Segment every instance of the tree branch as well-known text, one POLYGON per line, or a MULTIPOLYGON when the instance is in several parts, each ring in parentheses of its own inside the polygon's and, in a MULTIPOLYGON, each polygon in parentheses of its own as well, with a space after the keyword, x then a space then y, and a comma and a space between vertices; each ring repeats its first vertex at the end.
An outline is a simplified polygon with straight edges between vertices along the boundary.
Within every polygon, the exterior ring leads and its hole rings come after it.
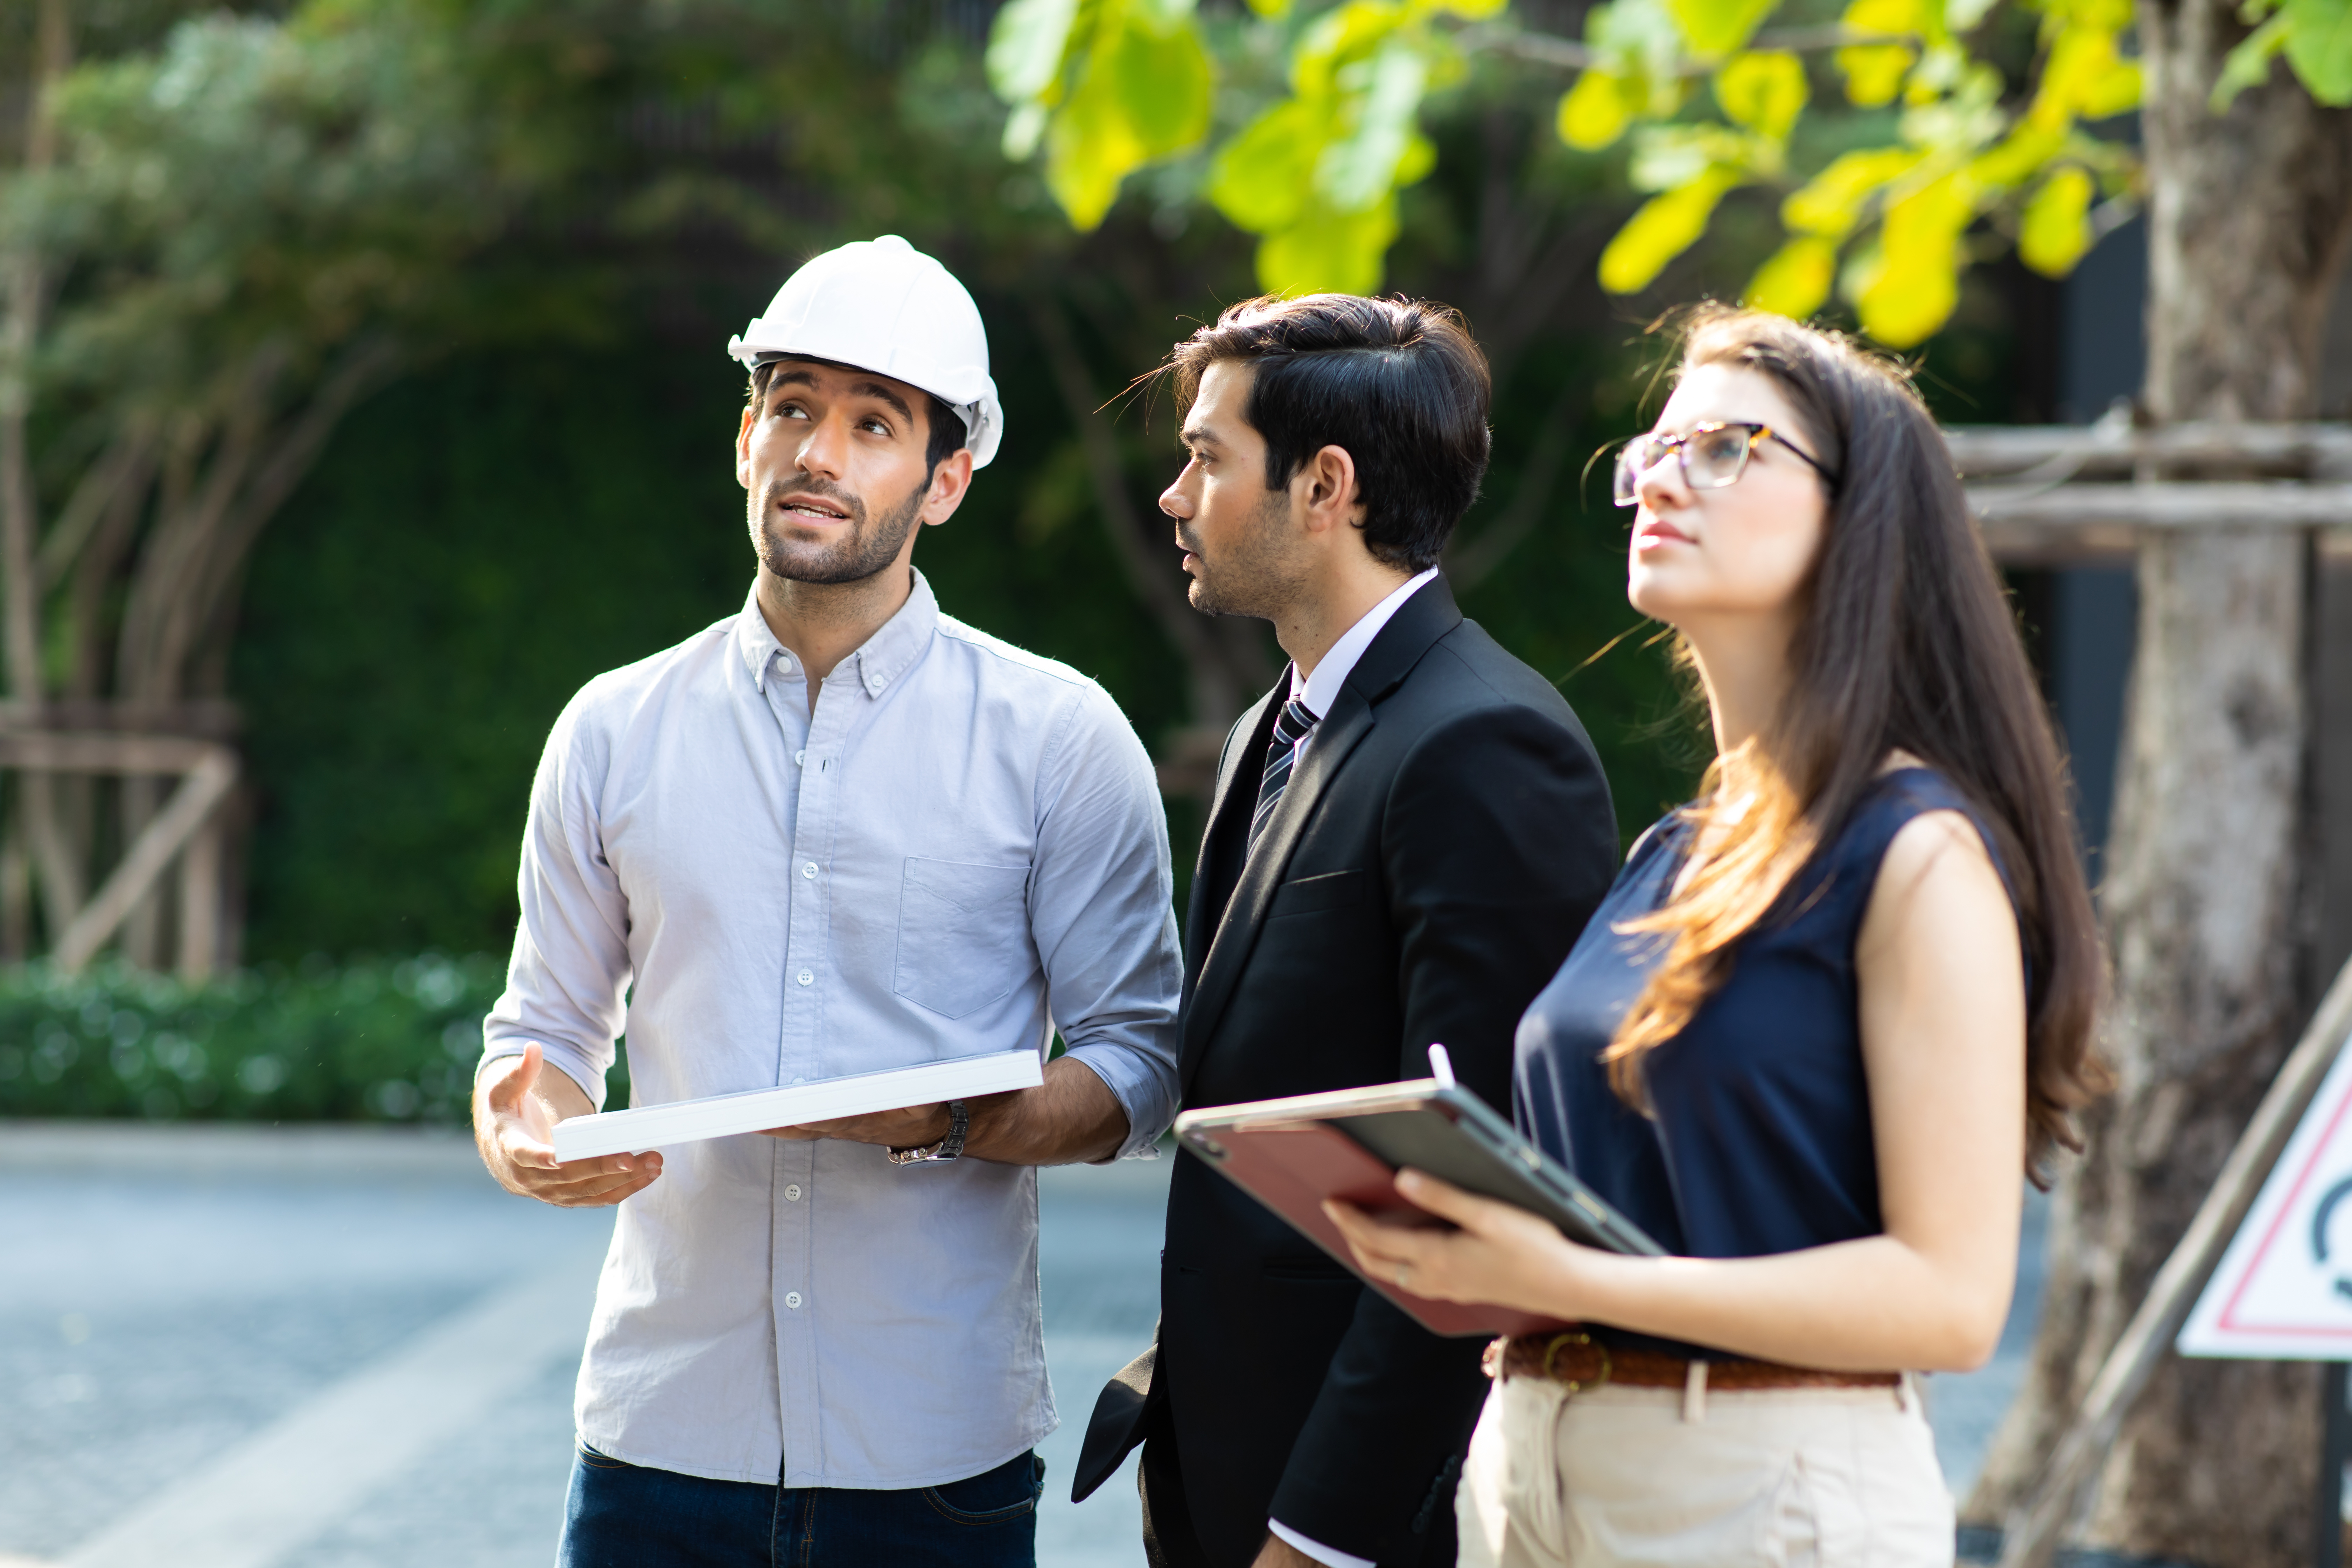
POLYGON ((155 443, 152 430, 142 423, 122 430, 85 472, 38 548, 35 574, 37 590, 45 592, 61 581, 106 515, 126 491, 142 487, 152 473, 155 443))

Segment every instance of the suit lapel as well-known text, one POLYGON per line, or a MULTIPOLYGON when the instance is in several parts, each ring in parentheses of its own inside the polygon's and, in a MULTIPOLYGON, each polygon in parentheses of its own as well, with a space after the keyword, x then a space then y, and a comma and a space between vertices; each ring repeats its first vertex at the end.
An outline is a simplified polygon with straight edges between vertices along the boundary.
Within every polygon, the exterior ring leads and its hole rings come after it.
POLYGON ((1235 721, 1223 752, 1187 905, 1185 928, 1186 994, 1188 998, 1215 931, 1229 902, 1234 879, 1225 868, 1238 865, 1262 775, 1264 754, 1276 714, 1289 686, 1287 669, 1275 687, 1235 721))
MULTIPOLYGON (((1179 1093, 1188 1092, 1193 1073, 1244 971, 1275 891, 1322 796, 1376 722, 1372 708, 1402 680, 1433 643, 1463 620, 1442 577, 1408 599, 1366 649, 1327 716, 1317 725, 1260 842, 1249 856, 1211 940, 1183 1015, 1179 1093)), ((1242 769, 1231 754, 1221 774, 1212 837, 1227 826, 1224 819, 1242 769)), ((1269 711, 1287 681, 1260 703, 1258 729, 1270 729, 1269 711)), ((1256 792, 1252 788, 1238 811, 1244 834, 1256 792)), ((1241 754, 1263 758, 1265 738, 1259 734, 1258 744, 1241 754)), ((1203 869, 1212 862, 1204 843, 1203 869)))

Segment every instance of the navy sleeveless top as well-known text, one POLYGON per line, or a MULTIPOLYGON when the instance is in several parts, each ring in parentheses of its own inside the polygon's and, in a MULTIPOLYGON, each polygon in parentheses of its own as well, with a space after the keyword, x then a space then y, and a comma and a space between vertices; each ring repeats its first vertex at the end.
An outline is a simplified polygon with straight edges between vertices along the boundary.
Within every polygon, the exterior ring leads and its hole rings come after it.
POLYGON ((1859 1028, 1854 950, 1883 855, 1899 830, 1917 815, 1944 808, 1966 812, 1991 848, 1980 817, 1949 781, 1929 768, 1909 768, 1878 776, 1839 831, 1801 871, 1775 910, 1738 943, 1728 981, 1705 1002, 1682 1033, 1652 1050, 1643 1065, 1654 1118, 1629 1108, 1612 1089, 1601 1055, 1663 953, 1664 938, 1612 929, 1661 906, 1685 859, 1696 824, 1677 811, 1645 833, 1559 971, 1524 1015, 1516 1037, 1515 1110, 1521 1131, 1675 1255, 1727 1258, 1778 1254, 1882 1233, 1874 1137, 1859 1028))

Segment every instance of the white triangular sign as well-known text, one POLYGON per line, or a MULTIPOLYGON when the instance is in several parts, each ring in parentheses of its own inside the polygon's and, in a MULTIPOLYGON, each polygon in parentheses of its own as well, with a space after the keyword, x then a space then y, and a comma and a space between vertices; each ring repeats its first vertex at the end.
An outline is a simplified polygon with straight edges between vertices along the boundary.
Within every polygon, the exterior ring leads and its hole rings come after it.
POLYGON ((2338 1055, 2183 1327, 2175 1346, 2182 1355, 2291 1361, 2352 1361, 2352 1049, 2338 1055))

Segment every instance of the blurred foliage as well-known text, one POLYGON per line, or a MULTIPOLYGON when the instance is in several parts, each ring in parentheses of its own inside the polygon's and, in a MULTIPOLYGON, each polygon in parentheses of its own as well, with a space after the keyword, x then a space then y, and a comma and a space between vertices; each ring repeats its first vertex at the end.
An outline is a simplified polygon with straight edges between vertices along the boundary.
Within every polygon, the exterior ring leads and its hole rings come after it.
MULTIPOLYGON (((1612 294, 1641 294, 1704 235, 1727 195, 1750 185, 1776 193, 1784 243, 1748 277, 1743 297, 1766 309, 1810 318, 1840 292, 1870 334, 1895 348, 1918 345, 1953 318, 1964 269, 2013 244, 2027 266, 2056 278, 2135 209, 2139 174, 2132 150, 2084 129, 2137 107, 2140 67, 2127 53, 2132 0, 2017 0, 1995 16, 1996 0, 1850 0, 1832 16, 1812 0, 1604 0, 1585 11, 1580 43, 1522 29, 1499 0, 1349 0, 1325 6, 1252 0, 1250 20, 1215 26, 1173 2, 1017 0, 1000 15, 990 53, 995 86, 1016 107, 1004 151, 1017 161, 1044 141, 1051 187, 1077 228, 1099 223, 1118 180, 1154 159, 1192 153, 1208 140, 1214 92, 1255 105, 1268 57, 1282 60, 1289 95, 1242 116, 1205 158, 1205 195, 1236 226, 1259 236, 1257 278, 1269 291, 1372 290, 1400 231, 1398 195, 1430 174, 1435 154, 1422 122, 1437 100, 1488 84, 1467 62, 1480 54, 1517 54, 1575 71, 1553 120, 1560 142, 1584 153, 1632 142, 1626 175, 1647 196, 1598 258, 1598 279, 1612 294), (1152 48, 1210 59, 1220 80, 1188 64, 1181 137, 1162 81, 1113 68, 1086 23, 1129 8, 1162 18, 1152 48), (1086 127, 1157 114, 1171 130, 1160 142, 1129 135, 1074 180, 1086 127), (2031 36, 2022 59, 2011 47, 2020 20, 2031 36), (1836 79, 1841 108, 1816 89, 1836 79)), ((2258 80, 2282 48, 2317 93, 2352 92, 2352 35, 2346 0, 2251 0, 2252 16, 2277 11, 2240 53, 2231 82, 2258 80)))
MULTIPOLYGON (((197 987, 118 964, 66 978, 40 964, 0 972, 0 1116, 139 1117, 152 1120, 422 1121, 462 1125, 467 1119, 473 1071, 481 1053, 481 1021, 504 982, 500 966, 483 959, 455 960, 430 954, 339 968, 315 958, 289 969, 275 965, 197 987)), ((613 1104, 626 1104, 625 1067, 612 1079, 613 1104)))
POLYGON ((2242 20, 2259 26, 2230 53, 2211 97, 2216 112, 2225 109, 2237 94, 2269 79, 2274 60, 2283 56, 2294 76, 2318 102, 2334 107, 2352 106, 2352 0, 2245 0, 2239 12, 2242 20))
POLYGON ((351 5, 313 8, 293 25, 217 14, 177 26, 158 50, 87 65, 67 79, 53 105, 64 148, 58 166, 9 181, 4 222, 11 243, 28 244, 68 270, 55 321, 38 355, 39 384, 68 398, 78 393, 122 400, 125 417, 179 417, 236 404, 259 352, 312 367, 357 333, 413 328, 430 336, 521 324, 561 291, 526 286, 514 272, 462 265, 503 228, 508 212, 566 161, 561 121, 489 102, 467 37, 435 25, 422 7, 351 5))
MULTIPOLYGON (((1155 752, 1223 722, 1202 670, 1254 698, 1280 666, 1259 623, 1208 620, 1183 607, 1175 553, 1153 500, 1179 466, 1165 393, 1118 394, 1198 322, 1249 291, 1267 239, 1219 216, 1207 151, 1156 155, 1110 183, 1117 195, 1083 232, 1062 216, 1048 124, 1031 166, 1006 163, 1008 62, 987 50, 985 7, 683 0, 651 8, 605 0, 312 0, 295 26, 445 26, 464 44, 467 111, 534 116, 531 136, 475 131, 476 146, 550 148, 467 266, 482 290, 412 336, 401 379, 343 419, 253 554, 226 683, 246 713, 252 801, 248 952, 268 962, 326 953, 500 951, 512 936, 515 850, 540 745, 561 704, 593 674, 653 653, 740 607, 753 569, 728 450, 743 385, 722 346, 800 258, 844 239, 898 231, 949 263, 980 300, 1009 417, 1005 446, 951 525, 928 534, 917 557, 951 614, 1101 678, 1155 752)), ((1463 307, 1495 364, 1496 462, 1447 561, 1466 611, 1564 689, 1601 749, 1629 837, 1686 793, 1703 758, 1701 728, 1623 597, 1624 521, 1585 470, 1588 458, 1646 419, 1654 348, 1599 289, 1599 258, 1638 200, 1621 161, 1560 141, 1559 68, 1502 48, 1462 48, 1453 86, 1419 88, 1396 166, 1422 176, 1395 189, 1389 284, 1463 307)), ((1294 77, 1291 47, 1337 14, 1328 6, 1277 16, 1074 3, 1050 72, 1024 79, 1053 114, 1129 53, 1160 48, 1173 20, 1202 29, 1219 75, 1205 137, 1229 138, 1304 90, 1327 93, 1336 148, 1401 101, 1376 39, 1355 56, 1334 36, 1328 81, 1294 77)), ((1769 208, 1743 188, 1716 210, 1713 239, 1675 262, 1660 285, 1683 295, 1734 290, 1779 242, 1769 208)), ((1976 279, 1928 365, 1974 395, 2013 385, 2000 295, 1976 279)), ((1181 890, 1200 828, 1196 801, 1170 799, 1181 890)), ((1459 41, 1465 12, 1422 9, 1414 26, 1459 41)), ((1777 85, 1767 74, 1732 94, 1769 119, 1777 85)))
POLYGON ((1002 142, 1007 158, 1023 161, 1045 141, 1047 185, 1078 229, 1092 229, 1101 222, 1126 175, 1143 164, 1197 145, 1209 129, 1212 68, 1201 37, 1190 25, 1192 0, 1010 0, 1000 14, 986 58, 991 84, 1013 109, 1002 142))

